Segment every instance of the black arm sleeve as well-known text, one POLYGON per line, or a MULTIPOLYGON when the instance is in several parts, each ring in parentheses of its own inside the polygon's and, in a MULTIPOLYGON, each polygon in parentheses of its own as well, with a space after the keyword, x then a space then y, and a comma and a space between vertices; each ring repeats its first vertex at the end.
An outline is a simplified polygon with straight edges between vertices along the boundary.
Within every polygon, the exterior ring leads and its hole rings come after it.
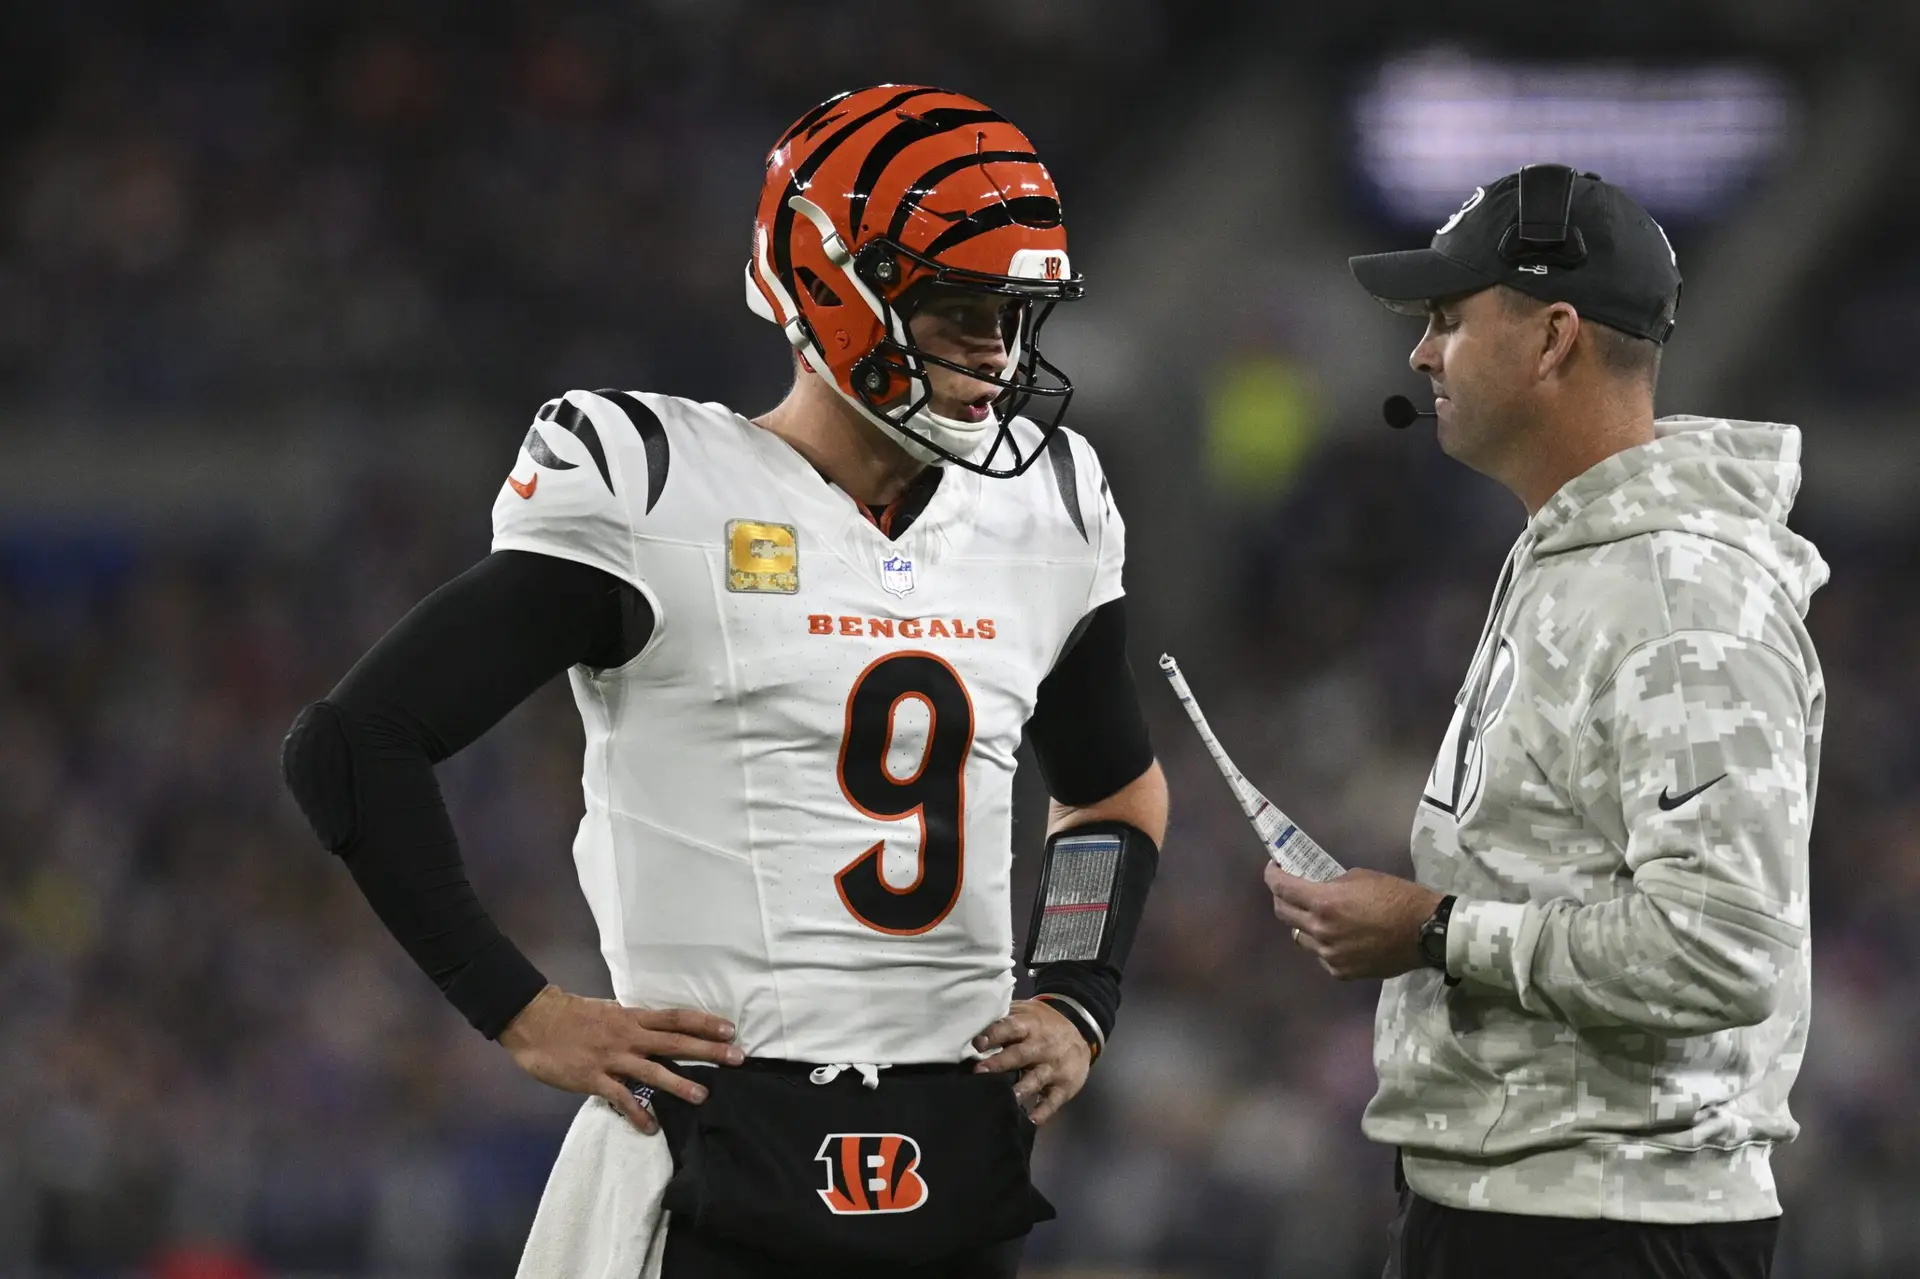
POLYGON ((1038 690, 1036 709, 1025 728, 1050 795, 1061 804, 1080 807, 1108 798, 1145 773, 1154 759, 1127 654, 1123 599, 1116 598, 1083 618, 1078 634, 1038 690))
POLYGON ((282 759, 289 785, 323 841, 343 859, 383 924, 471 1024, 495 1038, 545 984, 545 978, 496 927, 469 884, 432 766, 474 741, 547 681, 576 663, 604 667, 621 664, 643 649, 654 622, 644 595, 604 571, 555 557, 512 551, 495 553, 426 598, 369 651, 323 702, 307 709, 288 736, 282 759))

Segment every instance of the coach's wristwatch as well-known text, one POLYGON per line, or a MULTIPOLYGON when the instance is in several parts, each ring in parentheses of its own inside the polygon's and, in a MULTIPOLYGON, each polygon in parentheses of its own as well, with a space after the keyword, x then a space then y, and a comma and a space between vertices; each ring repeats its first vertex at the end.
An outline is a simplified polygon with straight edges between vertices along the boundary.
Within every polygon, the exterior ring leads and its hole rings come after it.
POLYGON ((1420 925, 1417 939, 1419 949, 1427 965, 1445 972, 1447 968, 1448 930, 1450 916, 1456 900, 1454 895, 1449 894, 1443 897, 1431 916, 1420 925))

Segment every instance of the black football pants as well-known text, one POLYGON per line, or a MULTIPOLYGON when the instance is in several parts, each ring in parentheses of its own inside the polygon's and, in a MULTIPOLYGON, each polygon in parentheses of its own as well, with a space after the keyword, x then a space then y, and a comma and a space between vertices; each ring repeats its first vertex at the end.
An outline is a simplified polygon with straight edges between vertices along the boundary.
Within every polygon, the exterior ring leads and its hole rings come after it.
POLYGON ((801 1263, 707 1237, 693 1231, 675 1228, 669 1223, 660 1279, 790 1279, 809 1274, 831 1275, 833 1279, 1015 1279, 1024 1242, 1018 1239, 974 1253, 923 1266, 889 1265, 868 1267, 827 1264, 801 1263))
POLYGON ((1671 1225, 1529 1216, 1462 1210, 1434 1204, 1402 1188, 1400 1211, 1391 1230, 1391 1249, 1384 1279, 1766 1279, 1770 1275, 1779 1225, 1779 1217, 1744 1222, 1671 1225))

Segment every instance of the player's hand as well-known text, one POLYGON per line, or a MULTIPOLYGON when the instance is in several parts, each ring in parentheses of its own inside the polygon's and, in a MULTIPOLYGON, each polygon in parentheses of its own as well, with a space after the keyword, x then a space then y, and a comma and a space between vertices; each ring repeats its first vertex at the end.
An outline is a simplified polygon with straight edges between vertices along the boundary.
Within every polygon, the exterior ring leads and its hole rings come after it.
POLYGON ((1007 1015, 991 1025, 972 1042, 977 1051, 987 1052, 997 1047, 1002 1050, 975 1064, 975 1073, 1021 1072, 1014 1086, 1015 1096, 1036 1125, 1044 1124, 1081 1090, 1088 1076, 1092 1058, 1090 1046, 1082 1033, 1068 1017, 1042 1001, 1015 1001, 1007 1015))
POLYGON ((628 1008, 613 1001, 571 995, 550 984, 525 1007, 498 1037, 523 1071, 551 1087, 604 1098, 645 1134, 657 1131, 656 1119, 632 1093, 625 1079, 671 1093, 695 1105, 705 1100, 708 1090, 650 1058, 706 1061, 738 1066, 745 1055, 731 1044, 735 1026, 717 1015, 685 1009, 655 1010, 628 1008))
POLYGON ((1367 869, 1353 869, 1331 881, 1317 883, 1291 875, 1269 862, 1264 877, 1274 899, 1274 912, 1281 922, 1293 928, 1296 943, 1315 956, 1330 975, 1343 980, 1393 977, 1424 965, 1418 943, 1420 928, 1438 906, 1444 895, 1413 882, 1367 869))

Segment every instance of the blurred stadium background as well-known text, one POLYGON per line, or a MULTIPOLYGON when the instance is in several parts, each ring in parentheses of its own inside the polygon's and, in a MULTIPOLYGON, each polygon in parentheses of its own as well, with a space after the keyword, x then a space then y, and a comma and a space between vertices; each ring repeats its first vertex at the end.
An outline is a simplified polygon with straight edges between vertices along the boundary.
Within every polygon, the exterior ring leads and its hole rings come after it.
MULTIPOLYGON (((1359 1139, 1374 988, 1333 986, 1291 952, 1269 914, 1258 850, 1151 668, 1162 647, 1179 653, 1239 762, 1346 860, 1399 868, 1411 811, 1519 507, 1439 455, 1430 434, 1381 428, 1379 399, 1422 386, 1403 365, 1415 332, 1349 283, 1348 252, 1415 245, 1475 183, 1536 159, 1588 165, 1635 190, 1671 230, 1688 281, 1660 408, 1803 423, 1809 475, 1798 519, 1836 569, 1812 614, 1832 693, 1815 847, 1816 1031, 1794 1103, 1806 1134, 1776 1162, 1789 1210, 1780 1273, 1794 1279, 1920 1274, 1920 609, 1920 216, 1920 13, 1906 0, 1682 0, 1604 5, 987 0, 971 5, 664 0, 619 4, 67 1, 0 18, 0 1230, 0 1275, 244 1279, 262 1275, 507 1276, 574 1099, 542 1090, 466 1027, 387 938, 280 791, 277 746, 287 723, 420 595, 485 552, 490 502, 534 407, 569 385, 657 388, 760 411, 784 388, 783 344, 741 305, 740 270, 763 151, 788 120, 831 91, 881 80, 932 82, 981 96, 1024 126, 1059 178, 1088 299, 1056 317, 1051 350, 1081 388, 1071 420, 1102 449, 1130 522, 1137 667, 1175 790, 1176 822, 1115 1045, 1084 1097, 1040 1140, 1040 1182, 1062 1211, 1030 1244, 1031 1273, 1358 1278, 1379 1273, 1390 1159, 1359 1139)), ((578 723, 557 686, 443 771, 476 882, 509 931, 572 988, 605 989, 567 849, 578 807, 578 723)), ((1040 796, 1029 780, 1021 850, 1038 846, 1040 796)))

